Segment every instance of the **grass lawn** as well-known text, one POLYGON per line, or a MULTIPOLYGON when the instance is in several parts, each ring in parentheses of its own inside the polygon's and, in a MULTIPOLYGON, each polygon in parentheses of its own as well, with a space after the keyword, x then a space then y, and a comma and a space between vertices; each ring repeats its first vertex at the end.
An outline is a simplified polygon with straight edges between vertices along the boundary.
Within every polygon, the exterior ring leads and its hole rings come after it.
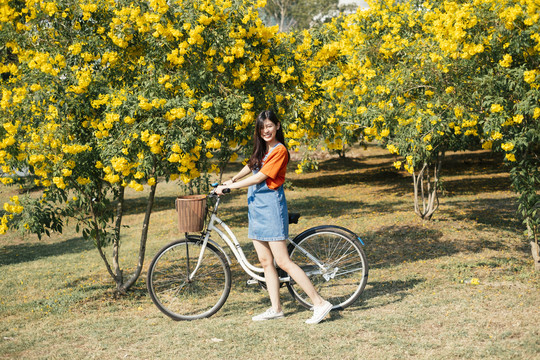
MULTIPOLYGON (((290 225, 292 235, 314 225, 333 224, 350 228, 364 240, 370 271, 368 284, 359 301, 316 326, 307 326, 303 321, 312 315, 294 302, 284 287, 281 292, 287 318, 277 321, 254 323, 250 318, 270 306, 265 290, 245 283, 248 278, 234 260, 232 292, 224 307, 211 318, 189 322, 174 322, 160 313, 147 295, 145 280, 146 271, 128 295, 117 299, 112 296, 113 285, 95 248, 75 232, 73 222, 62 234, 39 240, 32 235, 9 234, 0 237, 0 359, 357 359, 361 358, 384 359, 540 359, 540 273, 533 272, 533 262, 521 222, 516 216, 516 195, 511 191, 507 171, 490 153, 450 154, 442 167, 444 197, 432 221, 424 222, 413 213, 412 178, 392 168, 393 157, 378 148, 370 147, 366 150, 355 150, 345 159, 330 158, 323 161, 318 172, 298 175, 290 168, 287 195, 290 211, 302 212, 299 225, 290 225)), ((145 268, 159 248, 177 238, 174 199, 180 192, 176 183, 158 184, 156 204, 151 221, 145 268)), ((126 274, 134 269, 145 203, 144 193, 128 192, 129 211, 126 213, 120 261, 126 274)), ((246 238, 247 215, 245 191, 238 191, 224 199, 221 216, 243 239, 244 248, 253 260, 252 246, 246 238)), ((16 189, 0 187, 1 203, 15 193, 16 189)))

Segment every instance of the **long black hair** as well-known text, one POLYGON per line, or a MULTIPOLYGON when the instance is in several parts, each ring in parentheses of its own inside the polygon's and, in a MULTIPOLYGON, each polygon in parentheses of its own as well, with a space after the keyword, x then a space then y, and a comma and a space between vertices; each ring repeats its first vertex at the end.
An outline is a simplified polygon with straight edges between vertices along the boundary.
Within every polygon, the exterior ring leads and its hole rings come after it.
MULTIPOLYGON (((266 144, 265 140, 261 137, 261 131, 264 127, 264 121, 269 120, 273 122, 277 127, 280 123, 274 112, 270 110, 266 110, 261 112, 258 116, 256 120, 254 138, 254 143, 253 152, 248 162, 249 169, 260 169, 262 166, 263 160, 266 154, 266 144)), ((283 144, 287 148, 285 142, 282 126, 280 125, 276 133, 276 140, 283 144)), ((288 158, 290 157, 287 149, 288 158)))

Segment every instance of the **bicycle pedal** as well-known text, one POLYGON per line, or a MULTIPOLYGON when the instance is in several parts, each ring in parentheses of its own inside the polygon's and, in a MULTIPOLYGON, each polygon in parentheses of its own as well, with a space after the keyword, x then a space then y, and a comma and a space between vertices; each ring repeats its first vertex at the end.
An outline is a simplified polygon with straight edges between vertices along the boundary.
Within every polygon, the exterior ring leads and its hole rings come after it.
POLYGON ((248 280, 247 281, 247 285, 254 285, 258 284, 258 280, 252 278, 248 280))

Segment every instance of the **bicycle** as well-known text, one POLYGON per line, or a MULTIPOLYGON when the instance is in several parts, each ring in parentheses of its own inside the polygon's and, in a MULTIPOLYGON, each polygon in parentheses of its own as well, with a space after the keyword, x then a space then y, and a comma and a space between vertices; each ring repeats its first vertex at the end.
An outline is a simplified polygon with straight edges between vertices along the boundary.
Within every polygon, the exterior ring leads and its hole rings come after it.
MULTIPOLYGON (((209 317, 217 312, 224 304, 228 297, 231 287, 231 259, 221 246, 211 238, 212 233, 216 232, 229 248, 243 269, 252 279, 247 283, 258 283, 265 286, 263 269, 250 263, 232 230, 217 215, 221 197, 214 194, 212 189, 207 199, 214 201, 213 210, 209 211, 210 217, 200 235, 185 234, 185 238, 171 242, 158 251, 150 264, 147 275, 147 287, 152 300, 159 310, 174 320, 192 320, 209 317)), ((341 310, 351 305, 359 298, 365 287, 368 279, 368 264, 363 248, 364 243, 356 234, 346 228, 330 225, 323 225, 307 229, 292 239, 288 239, 288 249, 291 259, 304 270, 321 296, 333 304, 332 310, 341 310)), ((313 307, 309 298, 284 271, 278 268, 280 282, 286 285, 291 295, 303 306, 309 309, 313 307)), ((289 223, 298 223, 300 214, 289 214, 289 223)))

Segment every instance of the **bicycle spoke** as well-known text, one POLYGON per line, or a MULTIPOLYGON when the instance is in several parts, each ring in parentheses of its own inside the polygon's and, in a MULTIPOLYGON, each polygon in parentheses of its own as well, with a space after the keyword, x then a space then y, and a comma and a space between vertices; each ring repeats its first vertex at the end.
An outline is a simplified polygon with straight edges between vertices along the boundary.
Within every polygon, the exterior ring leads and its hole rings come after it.
MULTIPOLYGON (((301 251, 291 246, 291 257, 306 273, 310 278, 319 293, 337 307, 346 307, 356 300, 364 288, 367 277, 367 265, 360 245, 357 239, 346 235, 338 231, 321 229, 309 234, 302 238, 297 240, 299 245, 322 263, 324 269, 319 268, 301 251)), ((307 307, 311 306, 309 297, 292 281, 288 286, 291 293, 303 305, 307 307)))
POLYGON ((224 257, 213 247, 208 245, 203 256, 200 266, 195 273, 192 279, 188 280, 188 261, 190 273, 194 271, 197 264, 201 246, 200 242, 187 240, 173 243, 164 248, 153 260, 148 272, 148 288, 153 301, 159 309, 169 316, 175 319, 192 319, 209 316, 216 312, 224 303, 230 290, 230 270, 224 257))

